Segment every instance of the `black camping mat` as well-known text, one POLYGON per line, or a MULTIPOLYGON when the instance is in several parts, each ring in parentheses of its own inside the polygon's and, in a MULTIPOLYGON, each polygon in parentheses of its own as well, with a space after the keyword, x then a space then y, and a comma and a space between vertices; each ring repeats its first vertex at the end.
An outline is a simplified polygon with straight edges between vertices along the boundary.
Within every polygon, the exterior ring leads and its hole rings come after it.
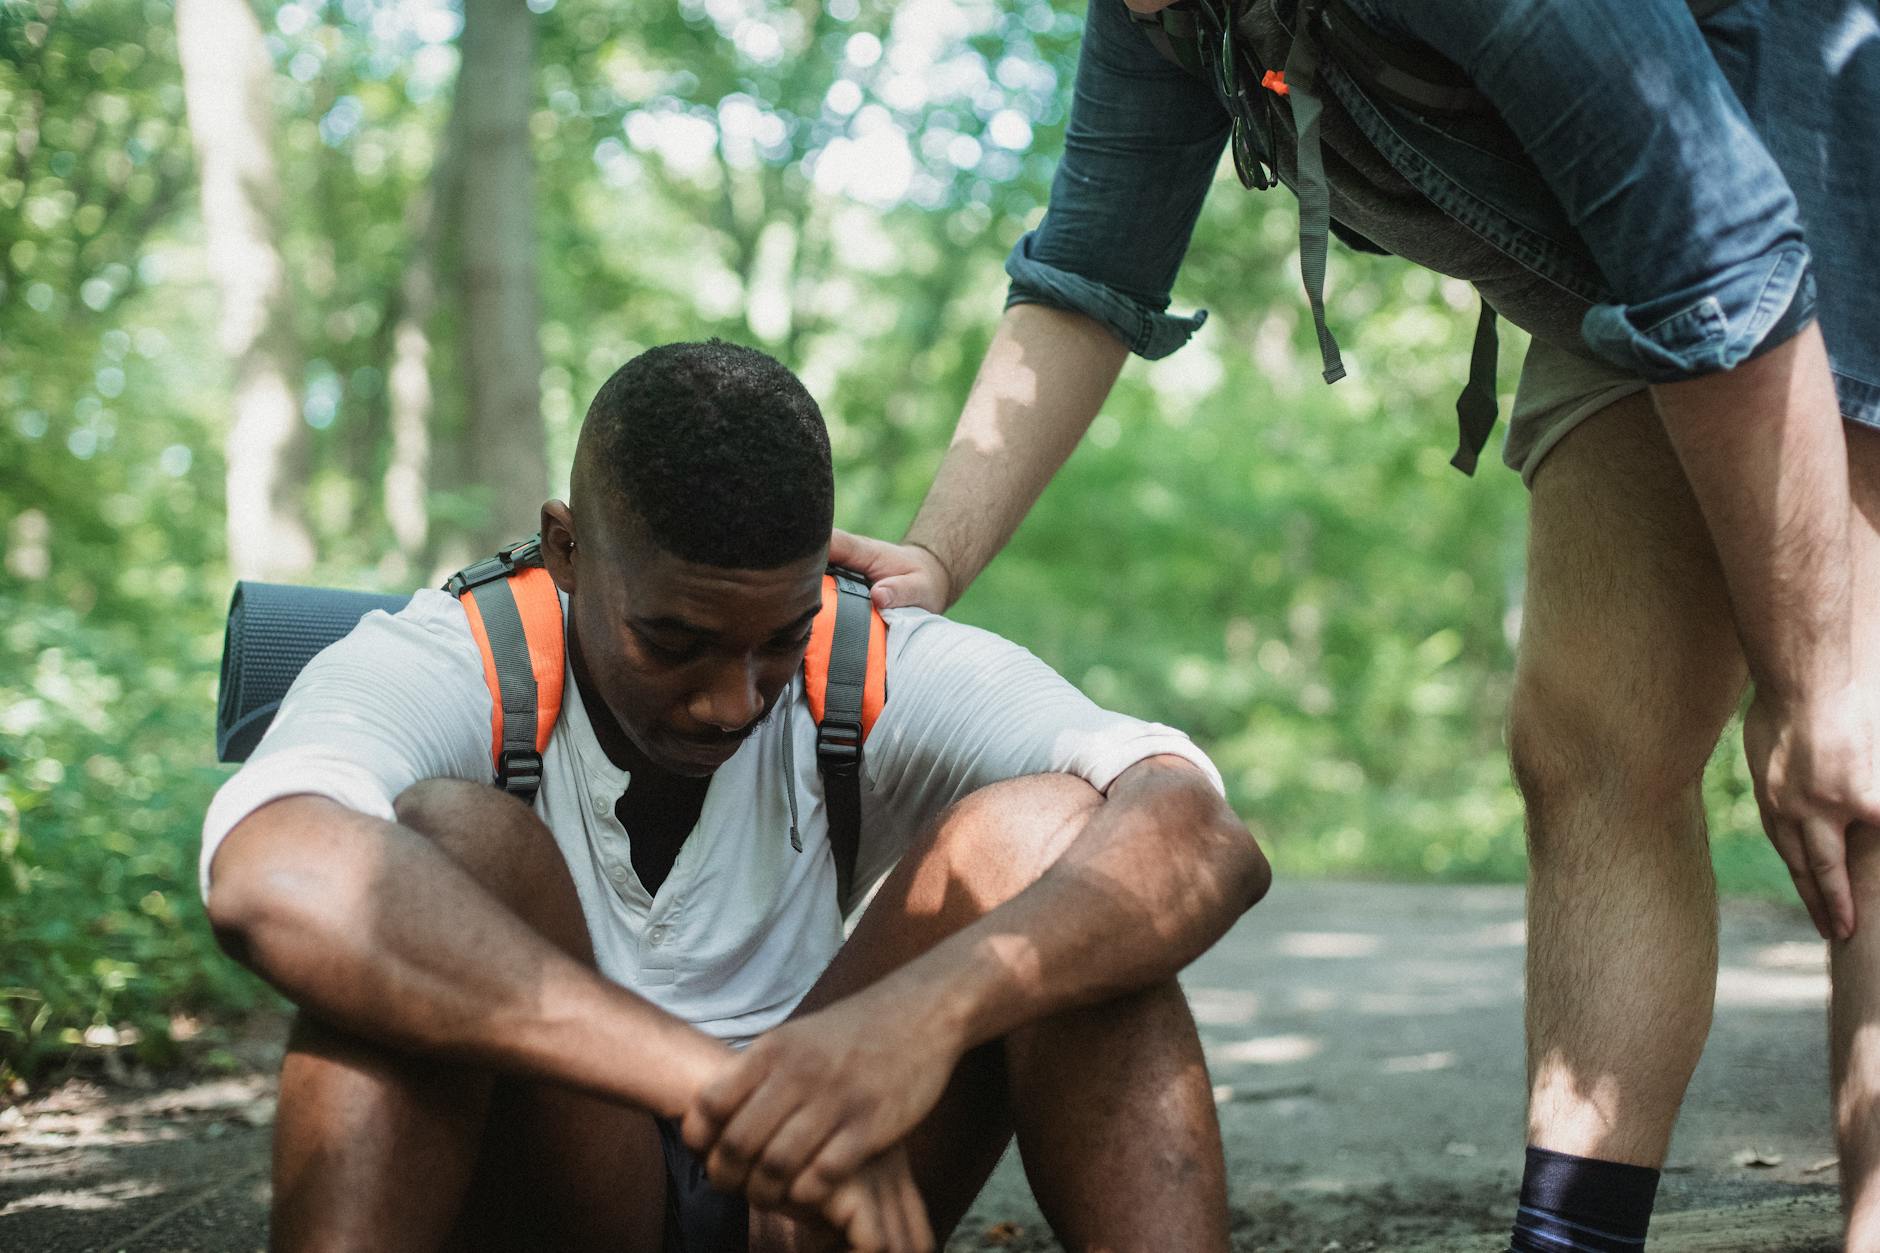
POLYGON ((216 728, 218 761, 245 761, 261 738, 294 678, 319 651, 349 633, 364 615, 378 608, 395 614, 411 600, 410 595, 385 595, 347 590, 238 581, 229 606, 222 661, 216 728))

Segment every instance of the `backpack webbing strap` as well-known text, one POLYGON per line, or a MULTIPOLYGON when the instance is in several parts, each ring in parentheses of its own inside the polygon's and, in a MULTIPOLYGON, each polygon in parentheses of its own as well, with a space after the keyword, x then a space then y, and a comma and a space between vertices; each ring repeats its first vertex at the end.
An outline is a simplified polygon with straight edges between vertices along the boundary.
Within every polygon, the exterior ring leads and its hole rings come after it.
POLYGON ((489 664, 494 666, 499 703, 495 713, 500 725, 493 725, 494 759, 497 786, 531 802, 541 780, 541 758, 535 749, 538 693, 521 616, 510 582, 506 578, 485 585, 472 594, 471 601, 480 615, 489 664))
POLYGON ((1493 113, 1493 107, 1454 63, 1426 48, 1394 42, 1378 34, 1340 0, 1325 0, 1317 15, 1318 30, 1337 63, 1364 89, 1418 113, 1429 115, 1477 115, 1493 113))
POLYGON ((1324 168, 1319 124, 1323 110, 1318 73, 1320 59, 1315 26, 1320 0, 1303 0, 1297 29, 1284 69, 1296 138, 1296 194, 1299 205, 1299 244, 1301 273, 1321 353, 1322 375, 1326 383, 1335 383, 1346 374, 1336 342, 1325 318, 1324 289, 1330 229, 1329 186, 1324 168))
POLYGON ((1451 460, 1451 465, 1468 475, 1473 475, 1480 454, 1487 442, 1498 417, 1496 382, 1498 359, 1498 338, 1495 309, 1482 299, 1472 350, 1468 381, 1456 404, 1459 432, 1458 450, 1451 460))
POLYGON ((836 593, 836 613, 829 653, 827 676, 817 734, 817 757, 824 784, 831 850, 836 864, 838 900, 845 910, 849 904, 859 852, 860 826, 860 782, 864 737, 863 713, 873 610, 867 584, 844 571, 831 569, 836 593))
POLYGON ((445 589, 458 596, 479 649, 492 702, 491 749, 495 785, 530 804, 541 784, 543 750, 560 711, 565 650, 560 602, 553 580, 541 563, 539 542, 529 539, 452 576, 445 589))
POLYGON ((1206 82, 1208 76, 1200 55, 1197 41, 1200 32, 1194 13, 1184 6, 1169 6, 1149 15, 1130 10, 1129 16, 1163 58, 1206 82))

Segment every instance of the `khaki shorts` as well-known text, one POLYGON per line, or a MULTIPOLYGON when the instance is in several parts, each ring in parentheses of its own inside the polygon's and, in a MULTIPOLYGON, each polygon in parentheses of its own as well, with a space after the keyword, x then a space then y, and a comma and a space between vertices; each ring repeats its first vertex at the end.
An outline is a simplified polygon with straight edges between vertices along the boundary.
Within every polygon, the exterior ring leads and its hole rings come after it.
POLYGON ((1530 488, 1540 463, 1564 437, 1582 421, 1615 402, 1646 389, 1647 383, 1610 366, 1534 340, 1524 361, 1502 454, 1506 464, 1520 473, 1530 488))

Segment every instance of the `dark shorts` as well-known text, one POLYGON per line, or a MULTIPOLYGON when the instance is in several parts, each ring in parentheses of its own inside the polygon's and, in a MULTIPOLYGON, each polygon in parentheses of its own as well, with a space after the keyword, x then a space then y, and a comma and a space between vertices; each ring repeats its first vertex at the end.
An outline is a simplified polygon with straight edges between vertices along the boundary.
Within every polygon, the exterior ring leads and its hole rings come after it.
POLYGON ((656 1118, 667 1175, 664 1253, 745 1253, 749 1244, 748 1204, 743 1197, 721 1193, 712 1188, 707 1178, 703 1161, 685 1144, 677 1124, 668 1118, 656 1118))

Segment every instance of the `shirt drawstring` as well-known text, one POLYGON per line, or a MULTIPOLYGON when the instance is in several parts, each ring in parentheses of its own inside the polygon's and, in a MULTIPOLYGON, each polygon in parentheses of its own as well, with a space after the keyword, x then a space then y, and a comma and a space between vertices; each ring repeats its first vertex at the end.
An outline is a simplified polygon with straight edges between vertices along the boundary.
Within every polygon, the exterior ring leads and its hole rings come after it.
POLYGON ((800 853, 802 848, 799 826, 798 804, 796 795, 792 716, 794 701, 794 691, 786 691, 782 699, 783 778, 790 814, 789 838, 793 851, 800 853))

